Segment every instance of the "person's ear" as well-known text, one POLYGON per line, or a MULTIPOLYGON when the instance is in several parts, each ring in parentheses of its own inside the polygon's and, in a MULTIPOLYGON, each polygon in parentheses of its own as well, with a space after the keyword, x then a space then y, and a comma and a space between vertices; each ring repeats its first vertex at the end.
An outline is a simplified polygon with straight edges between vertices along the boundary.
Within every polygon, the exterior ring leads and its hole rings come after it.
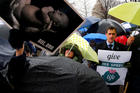
POLYGON ((105 34, 107 38, 107 33, 105 33, 105 34))

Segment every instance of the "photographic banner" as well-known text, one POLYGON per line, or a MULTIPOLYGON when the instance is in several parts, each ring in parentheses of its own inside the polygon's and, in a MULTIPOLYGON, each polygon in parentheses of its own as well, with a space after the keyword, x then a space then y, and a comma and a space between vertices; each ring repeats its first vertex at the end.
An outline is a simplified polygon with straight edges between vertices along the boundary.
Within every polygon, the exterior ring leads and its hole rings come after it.
POLYGON ((98 50, 98 58, 101 63, 101 65, 97 66, 97 72, 99 72, 101 76, 102 76, 105 81, 107 85, 124 85, 125 80, 128 69, 124 67, 124 65, 125 63, 130 61, 131 56, 132 52, 130 51, 118 51, 102 50, 98 50))
POLYGON ((83 22, 84 20, 76 10, 69 4, 67 0, 12 0, 11 2, 7 0, 3 0, 3 2, 0 2, 0 12, 1 12, 0 16, 8 23, 13 27, 14 27, 22 31, 27 32, 28 36, 35 45, 42 49, 44 49, 49 52, 53 54, 57 51, 62 44, 72 33, 78 29, 83 22), (4 6, 8 6, 7 8, 4 6))

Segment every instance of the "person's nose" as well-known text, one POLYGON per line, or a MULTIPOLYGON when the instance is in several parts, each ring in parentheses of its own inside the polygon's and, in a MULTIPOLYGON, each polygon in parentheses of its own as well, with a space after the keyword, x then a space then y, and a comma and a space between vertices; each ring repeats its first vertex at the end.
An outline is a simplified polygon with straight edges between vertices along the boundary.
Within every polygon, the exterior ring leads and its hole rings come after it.
POLYGON ((110 37, 113 37, 113 34, 110 34, 110 37))
POLYGON ((59 10, 55 10, 55 13, 59 13, 60 11, 59 10))
POLYGON ((111 34, 112 37, 116 36, 114 35, 116 34, 111 34))

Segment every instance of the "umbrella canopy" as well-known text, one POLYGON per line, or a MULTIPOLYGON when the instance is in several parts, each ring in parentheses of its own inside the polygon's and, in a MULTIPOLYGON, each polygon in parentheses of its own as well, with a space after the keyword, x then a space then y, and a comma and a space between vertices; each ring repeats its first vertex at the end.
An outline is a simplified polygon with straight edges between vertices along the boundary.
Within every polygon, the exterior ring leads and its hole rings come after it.
POLYGON ((113 26, 117 29, 117 35, 121 35, 126 34, 125 30, 121 25, 120 23, 114 20, 110 19, 102 19, 102 20, 94 24, 89 28, 87 32, 90 33, 101 33, 105 34, 106 31, 108 27, 113 26))
POLYGON ((130 32, 136 29, 138 26, 134 24, 132 24, 128 22, 124 22, 120 24, 125 28, 126 32, 130 32))
POLYGON ((86 32, 91 25, 96 23, 97 22, 98 22, 102 19, 92 16, 85 18, 85 21, 84 22, 78 30, 78 31, 82 32, 86 32))
POLYGON ((104 41, 107 39, 105 34, 97 33, 90 33, 86 35, 83 37, 83 38, 87 40, 89 42, 92 40, 94 40, 96 43, 104 41))
POLYGON ((81 28, 84 27, 90 26, 90 25, 95 23, 101 20, 102 19, 92 16, 85 18, 85 22, 84 23, 81 27, 81 28))
POLYGON ((73 34, 68 38, 64 44, 65 45, 72 43, 72 44, 76 44, 77 45, 79 49, 82 54, 83 58, 84 58, 91 61, 99 63, 98 57, 96 52, 91 48, 88 42, 89 41, 87 41, 82 37, 78 35, 75 33, 73 34))
POLYGON ((131 2, 127 3, 124 3, 110 9, 108 13, 111 15, 124 21, 129 22, 133 24, 140 25, 140 2, 131 2))

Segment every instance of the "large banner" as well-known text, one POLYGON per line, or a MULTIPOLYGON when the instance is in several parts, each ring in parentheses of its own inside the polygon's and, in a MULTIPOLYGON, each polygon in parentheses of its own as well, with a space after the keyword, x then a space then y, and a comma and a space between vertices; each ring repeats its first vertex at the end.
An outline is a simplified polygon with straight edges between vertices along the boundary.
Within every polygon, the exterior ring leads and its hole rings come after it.
POLYGON ((52 53, 55 53, 66 39, 75 31, 79 28, 81 23, 82 24, 84 20, 74 8, 65 0, 1 0, 4 2, 0 2, 0 16, 13 27, 19 29, 28 33, 32 39, 31 40, 34 44, 43 49, 52 53))
POLYGON ((128 69, 124 67, 124 63, 127 62, 129 62, 131 57, 132 52, 130 51, 118 51, 102 50, 98 50, 98 56, 99 60, 101 63, 101 65, 99 66, 97 66, 97 72, 99 72, 101 76, 102 76, 105 81, 107 85, 124 85, 125 80, 128 69))

